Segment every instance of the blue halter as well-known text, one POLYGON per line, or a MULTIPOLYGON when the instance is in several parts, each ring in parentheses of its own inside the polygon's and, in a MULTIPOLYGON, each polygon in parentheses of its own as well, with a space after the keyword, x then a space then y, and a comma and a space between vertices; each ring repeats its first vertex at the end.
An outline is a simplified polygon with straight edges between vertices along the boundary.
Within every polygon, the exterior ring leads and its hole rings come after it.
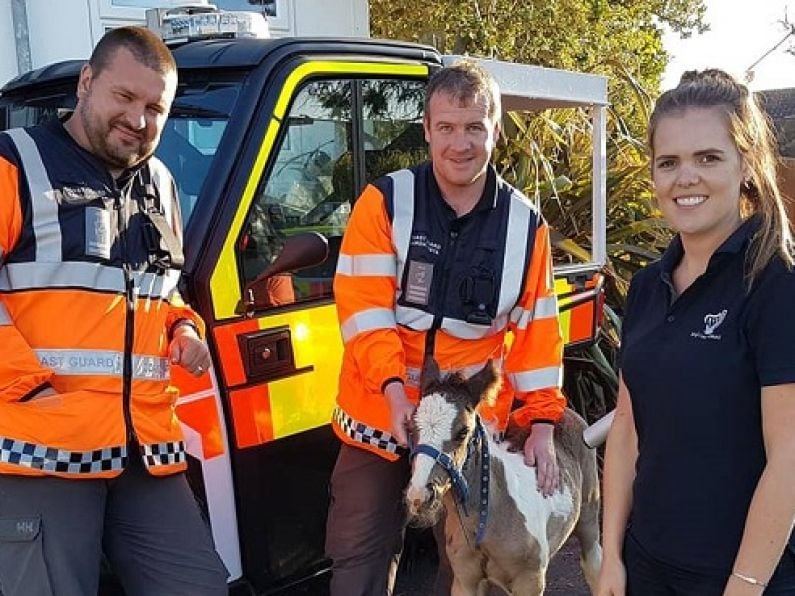
POLYGON ((467 446, 467 456, 460 470, 456 467, 451 457, 445 453, 428 444, 419 444, 411 448, 411 458, 416 457, 417 454, 424 454, 430 457, 443 468, 450 478, 457 502, 463 511, 465 516, 468 517, 467 504, 469 497, 469 486, 463 474, 463 470, 480 442, 481 466, 480 479, 479 514, 478 527, 474 544, 479 545, 483 539, 488 518, 490 464, 488 441, 479 416, 476 420, 475 430, 467 446))

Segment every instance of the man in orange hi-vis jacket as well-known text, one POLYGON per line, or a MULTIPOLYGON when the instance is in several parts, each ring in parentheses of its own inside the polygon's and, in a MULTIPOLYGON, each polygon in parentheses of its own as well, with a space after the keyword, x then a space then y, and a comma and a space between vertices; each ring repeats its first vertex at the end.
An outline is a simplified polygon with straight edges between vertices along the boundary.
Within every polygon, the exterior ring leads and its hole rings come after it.
POLYGON ((433 356, 441 370, 473 374, 491 360, 501 361, 504 374, 503 390, 494 407, 480 413, 496 433, 505 429, 510 414, 516 423, 532 428, 524 448, 526 464, 536 467, 539 489, 548 496, 557 488, 559 475, 552 441, 554 424, 561 418, 566 402, 560 391, 563 346, 554 291, 548 226, 532 203, 498 176, 489 161, 499 129, 500 101, 497 85, 487 72, 473 62, 462 62, 433 74, 426 92, 424 127, 432 161, 411 169, 395 172, 366 187, 355 206, 341 248, 334 288, 345 346, 333 427, 343 443, 332 478, 332 498, 327 529, 327 553, 333 561, 332 596, 381 595, 391 593, 402 544, 404 517, 401 495, 408 479, 407 427, 417 403, 420 371, 426 356, 433 356), (510 413, 514 397, 525 403, 510 413), (511 332, 510 348, 506 348, 506 336, 511 332))
POLYGON ((196 375, 204 374, 211 360, 201 337, 203 323, 181 300, 176 287, 182 262, 181 226, 175 185, 166 167, 153 156, 177 89, 176 65, 167 47, 149 31, 133 26, 112 30, 101 39, 79 77, 75 112, 64 122, 56 121, 26 129, 13 129, 0 136, 0 592, 3 596, 96 595, 103 550, 128 595, 181 594, 216 596, 227 593, 226 572, 184 476, 186 460, 184 441, 174 410, 176 390, 169 385, 169 365, 179 365, 196 375))

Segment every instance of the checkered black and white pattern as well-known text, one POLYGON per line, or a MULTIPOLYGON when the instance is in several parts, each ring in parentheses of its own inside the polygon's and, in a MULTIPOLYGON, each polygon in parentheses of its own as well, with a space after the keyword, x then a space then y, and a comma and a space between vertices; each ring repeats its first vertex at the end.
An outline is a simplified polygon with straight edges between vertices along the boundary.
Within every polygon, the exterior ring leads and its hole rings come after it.
POLYGON ((127 458, 127 446, 117 446, 82 452, 59 449, 12 439, 0 436, 0 462, 17 465, 46 472, 54 472, 74 474, 89 474, 107 471, 122 470, 125 466, 127 458))
POLYGON ((186 461, 185 443, 182 441, 160 443, 143 445, 141 447, 141 454, 145 462, 147 467, 153 467, 179 464, 186 461))
POLYGON ((355 441, 377 447, 393 454, 401 455, 407 451, 398 444, 391 434, 385 431, 379 430, 357 421, 351 417, 340 408, 336 407, 334 411, 333 418, 335 422, 341 430, 355 441))

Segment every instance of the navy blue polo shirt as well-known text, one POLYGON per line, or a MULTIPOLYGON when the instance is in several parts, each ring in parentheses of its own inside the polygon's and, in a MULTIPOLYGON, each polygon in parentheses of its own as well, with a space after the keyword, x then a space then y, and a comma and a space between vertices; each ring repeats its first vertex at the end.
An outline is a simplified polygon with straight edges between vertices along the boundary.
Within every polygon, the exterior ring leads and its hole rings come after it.
POLYGON ((765 464, 761 414, 761 387, 795 382, 795 275, 776 257, 748 290, 744 265, 749 241, 760 224, 756 216, 743 223, 713 254, 706 272, 676 298, 671 276, 684 251, 677 235, 661 259, 635 275, 631 284, 623 327, 621 365, 623 376, 630 393, 639 444, 639 451, 628 532, 653 556, 670 564, 706 573, 729 573, 737 553, 752 496, 765 464))

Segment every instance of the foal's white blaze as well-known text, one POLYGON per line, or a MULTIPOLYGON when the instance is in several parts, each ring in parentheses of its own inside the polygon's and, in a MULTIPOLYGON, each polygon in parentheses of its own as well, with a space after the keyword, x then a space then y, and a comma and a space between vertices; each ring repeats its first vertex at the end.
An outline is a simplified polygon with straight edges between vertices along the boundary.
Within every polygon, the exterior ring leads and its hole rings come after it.
POLYGON ((568 488, 556 492, 551 496, 546 498, 537 490, 536 469, 525 464, 523 454, 519 453, 508 452, 504 446, 498 446, 491 442, 491 454, 503 462, 506 478, 506 484, 509 496, 515 502, 518 509, 525 519, 525 525, 528 532, 537 539, 541 549, 542 560, 546 560, 549 556, 549 548, 546 537, 547 520, 552 516, 567 517, 571 515, 574 507, 572 496, 568 488))
MULTIPOLYGON (((415 422, 418 444, 427 444, 441 451, 442 444, 451 438, 453 424, 456 418, 458 411, 455 405, 447 402, 443 395, 436 393, 423 397, 415 413, 415 422)), ((412 476, 407 491, 407 498, 410 503, 417 500, 423 502, 427 499, 426 488, 435 460, 424 454, 417 454, 413 462, 412 476)))

